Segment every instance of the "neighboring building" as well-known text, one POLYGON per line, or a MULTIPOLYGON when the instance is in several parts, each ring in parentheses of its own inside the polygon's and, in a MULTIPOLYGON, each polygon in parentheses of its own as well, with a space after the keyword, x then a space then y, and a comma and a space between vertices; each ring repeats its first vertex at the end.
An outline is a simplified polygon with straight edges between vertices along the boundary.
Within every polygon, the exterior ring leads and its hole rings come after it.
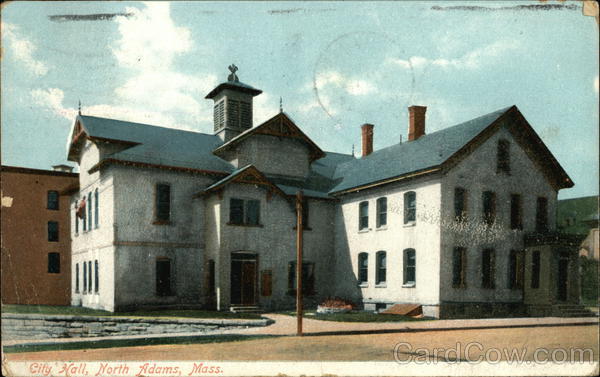
POLYGON ((572 239, 555 233, 555 215, 558 190, 574 185, 515 105, 430 134, 425 134, 425 106, 410 106, 409 141, 373 152, 373 124, 362 125, 362 157, 323 151, 283 112, 252 128, 252 98, 262 92, 238 81, 235 73, 218 86, 205 97, 214 100, 214 135, 205 134, 82 115, 77 116, 70 136, 68 158, 80 165, 80 192, 72 197, 72 304, 117 311, 138 306, 205 306, 225 310, 238 306, 260 306, 268 310, 294 306, 296 229, 295 194, 302 189, 305 195, 303 285, 305 300, 311 306, 329 296, 340 296, 362 304, 367 309, 381 309, 397 302, 422 304, 424 314, 438 317, 518 314, 529 308, 533 314, 555 314, 558 304, 578 304, 578 260, 572 239))
POLYGON ((72 173, 67 165, 57 165, 53 171, 6 166, 1 166, 1 235, 2 239, 1 258, 1 296, 3 304, 70 305, 71 262, 70 215, 70 191, 77 191, 78 183, 78 174, 72 173))
POLYGON ((589 196, 585 197, 568 199, 558 201, 557 216, 557 226, 564 233, 580 235, 585 237, 580 246, 579 255, 598 260, 600 255, 598 220, 598 210, 599 200, 598 196, 589 196))

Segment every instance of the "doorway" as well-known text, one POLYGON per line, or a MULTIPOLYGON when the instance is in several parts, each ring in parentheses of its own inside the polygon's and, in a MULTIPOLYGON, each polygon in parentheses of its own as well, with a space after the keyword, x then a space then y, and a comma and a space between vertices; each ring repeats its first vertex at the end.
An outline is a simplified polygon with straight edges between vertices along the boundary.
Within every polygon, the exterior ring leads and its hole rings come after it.
POLYGON ((250 253, 243 253, 237 252, 231 254, 231 305, 242 305, 247 306, 256 305, 257 269, 257 258, 256 254, 250 253))
POLYGON ((559 256, 558 265, 558 273, 557 280, 558 286, 557 297, 559 301, 567 301, 568 278, 569 262, 569 256, 567 252, 561 252, 559 256))

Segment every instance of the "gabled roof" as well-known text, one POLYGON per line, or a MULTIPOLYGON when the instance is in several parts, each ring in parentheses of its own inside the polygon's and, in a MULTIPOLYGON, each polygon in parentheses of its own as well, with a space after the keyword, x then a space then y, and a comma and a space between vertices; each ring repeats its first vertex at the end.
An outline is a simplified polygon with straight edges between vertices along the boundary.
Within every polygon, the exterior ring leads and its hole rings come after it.
POLYGON ((422 136, 416 140, 394 145, 374 152, 366 157, 349 161, 338 165, 333 178, 339 182, 330 190, 330 194, 354 191, 418 175, 444 171, 463 158, 478 145, 488 138, 502 123, 501 119, 509 119, 508 128, 523 143, 529 146, 526 150, 553 184, 558 188, 569 187, 573 185, 570 179, 516 107, 512 106, 482 116, 454 126, 422 136))
POLYGON ((225 186, 231 183, 241 183, 262 186, 267 188, 271 192, 277 193, 285 197, 285 193, 268 179, 265 175, 252 165, 248 165, 234 171, 229 175, 211 185, 201 192, 196 194, 196 197, 209 194, 220 190, 225 186))
POLYGON ((223 142, 218 136, 144 124, 90 116, 78 116, 75 125, 69 153, 71 157, 81 139, 85 138, 96 141, 106 141, 125 145, 125 149, 103 157, 99 163, 91 170, 95 170, 110 163, 133 164, 177 169, 226 175, 234 170, 233 166, 213 154, 212 151, 223 142))
POLYGON ((219 147, 213 153, 218 154, 233 147, 252 135, 259 134, 296 139, 306 144, 310 150, 311 162, 325 156, 325 153, 305 134, 300 129, 286 113, 281 112, 270 119, 255 127, 245 131, 230 140, 219 147))

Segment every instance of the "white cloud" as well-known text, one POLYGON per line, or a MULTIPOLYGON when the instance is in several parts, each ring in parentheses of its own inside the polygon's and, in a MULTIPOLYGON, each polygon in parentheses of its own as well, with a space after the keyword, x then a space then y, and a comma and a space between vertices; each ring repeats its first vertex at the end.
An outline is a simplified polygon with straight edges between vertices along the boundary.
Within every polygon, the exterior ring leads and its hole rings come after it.
POLYGON ((371 93, 375 91, 376 87, 370 82, 365 80, 348 80, 345 88, 348 93, 352 95, 366 95, 371 93))
POLYGON ((450 59, 446 58, 429 59, 421 56, 414 56, 407 59, 398 59, 390 58, 385 62, 393 64, 405 69, 414 68, 420 68, 429 65, 445 68, 466 69, 476 69, 490 60, 518 47, 517 42, 511 41, 498 41, 489 45, 472 51, 465 54, 459 58, 454 58, 450 59))
POLYGON ((34 43, 18 34, 18 28, 14 25, 2 22, 1 29, 2 34, 15 57, 18 61, 22 62, 24 66, 34 74, 38 76, 42 76, 47 74, 48 68, 44 62, 37 60, 33 57, 37 48, 34 43))
POLYGON ((57 115, 72 121, 75 117, 77 112, 74 108, 65 108, 63 105, 64 93, 61 89, 55 88, 51 88, 46 90, 40 89, 32 90, 30 94, 35 104, 57 115))
POLYGON ((261 95, 254 98, 253 103, 253 122, 254 126, 258 125, 276 115, 279 111, 279 98, 275 99, 267 93, 262 93, 261 95))
POLYGON ((594 80, 594 84, 593 85, 595 93, 599 93, 599 76, 597 75, 594 80))

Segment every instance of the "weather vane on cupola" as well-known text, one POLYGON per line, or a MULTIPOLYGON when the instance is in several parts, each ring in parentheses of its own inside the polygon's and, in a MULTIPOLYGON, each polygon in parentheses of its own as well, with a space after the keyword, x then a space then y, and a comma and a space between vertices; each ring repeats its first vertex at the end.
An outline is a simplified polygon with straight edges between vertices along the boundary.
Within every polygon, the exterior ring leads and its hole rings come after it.
POLYGON ((231 72, 231 73, 228 77, 228 81, 239 82, 239 79, 237 75, 236 74, 236 70, 237 72, 238 68, 235 64, 231 64, 228 68, 231 72))

